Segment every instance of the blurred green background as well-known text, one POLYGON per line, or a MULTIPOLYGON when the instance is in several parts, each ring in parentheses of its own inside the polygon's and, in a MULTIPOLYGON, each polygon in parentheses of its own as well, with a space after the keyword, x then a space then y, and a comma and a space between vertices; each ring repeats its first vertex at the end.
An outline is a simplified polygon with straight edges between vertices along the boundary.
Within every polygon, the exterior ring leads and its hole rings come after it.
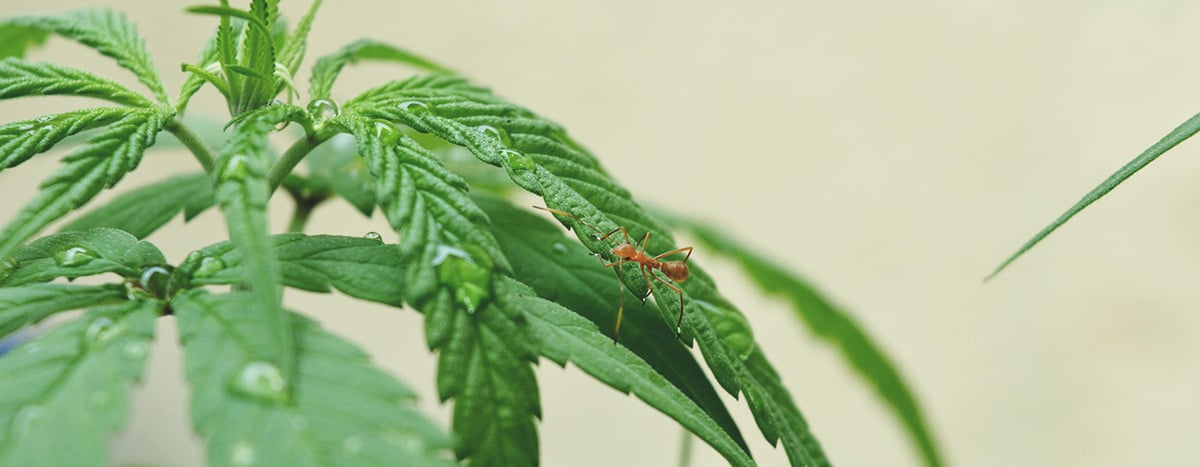
MULTIPOLYGON (((361 37, 376 38, 427 55, 570 129, 638 199, 709 220, 806 276, 856 316, 897 362, 918 395, 951 464, 967 466, 1195 466, 1194 425, 1200 414, 1200 317, 1196 284, 1200 279, 1199 164, 1195 143, 1185 143, 1077 218, 988 284, 980 282, 1000 261, 1102 179, 1200 108, 1200 59, 1195 58, 1200 3, 1177 1, 952 2, 662 2, 381 2, 328 0, 313 29, 309 59, 361 37)), ((715 271, 722 289, 747 313, 758 338, 834 462, 843 466, 917 466, 917 457, 891 414, 830 348, 811 338, 781 302, 762 298, 728 265, 697 250, 692 259, 715 271)), ((544 362, 539 369, 545 417, 540 429, 544 466, 673 465, 680 431, 669 419, 575 371, 544 362)), ((190 434, 176 336, 164 318, 146 384, 136 392, 130 423, 114 445, 113 462, 187 466, 202 464, 202 449, 190 434)), ((419 314, 290 291, 287 302, 368 347, 377 362, 419 390, 422 406, 445 426, 449 412, 437 403, 419 314)), ((138 23, 173 94, 183 77, 177 65, 193 61, 216 20, 181 14, 188 1, 111 1, 138 23)), ((187 226, 177 220, 153 237, 173 261, 226 235, 217 214, 211 211, 187 226)), ((51 156, 0 174, 0 219, 7 220, 33 193, 38 180, 57 164, 51 156)), ((128 73, 77 44, 55 39, 31 57, 95 71, 139 87, 128 73)), ((316 212, 310 231, 351 235, 388 230, 380 215, 365 221, 342 202, 316 212)), ((179 151, 152 152, 121 186, 131 187, 197 166, 179 151)), ((373 84, 407 76, 400 66, 362 66, 346 71, 334 96, 342 100, 373 84)), ((9 120, 80 106, 79 99, 0 101, 0 117, 9 120)), ((742 402, 730 404, 762 466, 786 465, 786 456, 763 442, 742 402)), ((51 12, 82 6, 86 1, 45 0, 24 6, 5 1, 0 13, 51 12)), ((197 96, 193 112, 222 116, 225 108, 210 87, 197 96)), ((694 466, 724 465, 706 445, 697 442, 694 466)), ((273 226, 281 231, 291 206, 278 196, 273 226)), ((294 20, 308 4, 289 0, 282 8, 294 20)))

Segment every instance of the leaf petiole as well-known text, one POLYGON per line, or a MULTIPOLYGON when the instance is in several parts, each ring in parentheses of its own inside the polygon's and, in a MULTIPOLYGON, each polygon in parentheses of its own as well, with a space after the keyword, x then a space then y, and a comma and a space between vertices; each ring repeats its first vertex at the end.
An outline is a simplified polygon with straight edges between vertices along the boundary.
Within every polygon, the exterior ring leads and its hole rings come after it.
POLYGON ((212 173, 214 166, 214 158, 212 152, 198 135, 188 126, 178 119, 173 119, 166 125, 165 129, 174 135, 193 155, 197 161, 207 173, 212 173))

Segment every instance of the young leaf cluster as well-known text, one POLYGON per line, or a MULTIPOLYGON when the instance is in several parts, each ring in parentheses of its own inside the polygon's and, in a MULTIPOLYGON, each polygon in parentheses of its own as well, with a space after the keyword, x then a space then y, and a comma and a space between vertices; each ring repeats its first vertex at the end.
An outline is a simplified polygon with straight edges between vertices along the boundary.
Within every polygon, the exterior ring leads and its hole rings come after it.
MULTIPOLYGON (((316 60, 305 107, 295 83, 320 0, 289 30, 281 22, 277 0, 252 0, 245 10, 224 1, 187 10, 216 18, 216 30, 195 62, 180 67, 188 76, 172 102, 135 27, 120 13, 103 9, 0 21, 0 37, 11 37, 0 65, 0 99, 58 94, 105 100, 112 103, 0 125, 0 171, 80 136, 83 142, 62 157, 63 163, 0 234, 0 337, 60 314, 65 323, 0 359, 0 465, 104 463, 106 438, 123 425, 128 387, 139 379, 159 317, 173 315, 181 336, 193 427, 204 440, 211 465, 539 465, 537 421, 542 415, 533 365, 542 357, 563 366, 570 362, 603 384, 641 399, 707 443, 732 465, 756 465, 743 436, 716 389, 745 399, 766 441, 782 444, 792 465, 821 466, 830 462, 740 312, 717 292, 711 277, 692 263, 692 279, 682 283, 685 318, 679 339, 674 336, 679 297, 665 283, 645 280, 634 263, 614 274, 587 253, 610 257, 618 238, 601 239, 577 219, 602 229, 649 233, 646 252, 674 249, 671 233, 604 170, 597 159, 556 125, 425 58, 385 43, 361 39, 316 60), (283 305, 287 288, 331 292, 421 312, 427 344, 438 356, 437 397, 454 405, 449 435, 411 409, 412 390, 373 366, 361 350, 283 305), (67 222, 57 234, 29 240, 124 178, 165 130, 195 156, 198 171, 135 188, 67 222), (142 93, 91 72, 20 58, 49 34, 71 39, 112 58, 148 88, 142 93), (186 221, 213 206, 222 214, 229 240, 201 246, 174 265, 146 238, 182 212, 186 221), (400 240, 386 245, 377 234, 360 238, 303 234, 311 211, 340 196, 368 217, 378 208, 400 240), (503 189, 491 196, 469 191, 498 184, 446 164, 449 151, 464 151, 551 207, 579 217, 558 219, 576 230, 576 243, 547 218, 514 206, 503 189), (421 73, 366 90, 340 104, 334 100, 335 83, 344 67, 365 60, 397 62, 421 73), (224 99, 231 116, 219 145, 210 146, 181 116, 206 84, 224 99), (272 234, 267 223, 268 199, 281 190, 297 201, 289 233, 272 234), (607 332, 616 318, 618 280, 638 297, 654 296, 654 302, 631 303, 619 345, 607 332), (271 136, 290 126, 297 138, 280 154, 270 147, 271 136), (697 343, 715 386, 688 348, 697 343), (80 442, 61 450, 61 432, 80 442), (92 275, 98 286, 68 283, 92 275)), ((814 324, 816 332, 837 342, 898 412, 930 465, 940 464, 931 437, 898 373, 858 327, 847 318, 831 332, 814 324)), ((753 256, 723 239, 709 244, 753 265, 753 256)), ((794 290, 807 286, 776 268, 762 281, 783 280, 794 290)))

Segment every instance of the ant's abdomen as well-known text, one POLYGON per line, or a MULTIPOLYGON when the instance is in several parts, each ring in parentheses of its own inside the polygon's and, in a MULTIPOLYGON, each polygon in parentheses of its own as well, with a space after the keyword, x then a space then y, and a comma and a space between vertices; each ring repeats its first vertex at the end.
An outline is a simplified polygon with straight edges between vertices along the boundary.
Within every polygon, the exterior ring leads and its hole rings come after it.
POLYGON ((681 282, 687 279, 689 275, 688 265, 682 261, 668 261, 660 263, 660 270, 670 279, 674 282, 681 282))

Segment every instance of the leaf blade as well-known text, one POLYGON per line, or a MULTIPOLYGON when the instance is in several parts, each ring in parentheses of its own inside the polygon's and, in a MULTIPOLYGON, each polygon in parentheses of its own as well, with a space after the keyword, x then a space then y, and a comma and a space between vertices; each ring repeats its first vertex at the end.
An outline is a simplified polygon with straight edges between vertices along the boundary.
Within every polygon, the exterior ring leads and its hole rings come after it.
POLYGON ((215 204, 209 175, 198 173, 172 177, 122 193, 104 205, 90 211, 64 225, 60 231, 77 231, 105 227, 123 230, 138 238, 145 238, 164 225, 181 212, 185 212, 185 218, 189 219, 215 204))
POLYGON ((289 313, 289 321, 296 337, 297 377, 280 383, 292 393, 283 403, 266 394, 239 390, 242 374, 254 363, 261 348, 269 343, 252 341, 261 336, 263 323, 238 309, 254 303, 254 299, 241 291, 217 296, 197 289, 178 295, 172 304, 178 315, 187 377, 192 386, 192 422, 196 431, 208 441, 208 460, 222 464, 269 459, 282 465, 452 465, 439 457, 441 451, 450 445, 445 435, 411 408, 412 391, 370 364, 367 356, 354 345, 320 329, 314 322, 289 313))
POLYGON ((81 70, 47 63, 35 63, 13 58, 0 59, 0 100, 25 96, 62 95, 71 95, 103 99, 128 106, 145 107, 152 105, 148 99, 118 83, 81 70))
POLYGON ((0 279, 0 285, 13 286, 49 281, 59 277, 76 278, 110 272, 118 274, 127 279, 137 279, 148 267, 165 265, 166 261, 161 251, 152 244, 142 241, 126 232, 108 228, 99 228, 92 230, 60 233, 40 238, 18 250, 13 258, 17 265, 8 276, 0 279))
POLYGON ((93 286, 86 286, 62 284, 31 284, 20 287, 0 287, 0 337, 6 336, 26 325, 36 323, 55 313, 83 308, 94 305, 114 303, 125 298, 124 288, 115 285, 93 286))
POLYGON ((341 71, 346 65, 355 63, 361 60, 375 60, 396 62, 410 65, 422 70, 436 73, 453 74, 452 70, 426 58, 388 44, 367 39, 363 39, 348 44, 337 51, 319 58, 313 68, 310 80, 310 95, 314 98, 330 98, 332 91, 332 87, 341 71))
POLYGON ((0 463, 8 465, 98 465, 107 462, 107 438, 123 425, 126 413, 129 385, 140 379, 145 363, 146 351, 154 331, 154 320, 161 305, 156 302, 131 302, 126 304, 98 308, 79 319, 20 347, 0 359, 0 370, 5 376, 0 382, 0 463))
POLYGON ((1180 143, 1194 135, 1200 130, 1200 113, 1186 120, 1158 141, 1108 177, 1052 222, 1037 233, 1004 261, 984 279, 985 282, 993 278, 1017 259, 1088 206, 1107 194, 1134 174, 1180 143))
POLYGON ((59 15, 37 15, 14 17, 0 21, 0 26, 16 26, 37 29, 54 33, 92 48, 104 55, 115 59, 120 66, 134 73, 138 80, 148 87, 159 102, 165 104, 169 102, 164 86, 142 38, 138 33, 135 25, 126 18, 121 12, 105 8, 79 10, 59 15))

